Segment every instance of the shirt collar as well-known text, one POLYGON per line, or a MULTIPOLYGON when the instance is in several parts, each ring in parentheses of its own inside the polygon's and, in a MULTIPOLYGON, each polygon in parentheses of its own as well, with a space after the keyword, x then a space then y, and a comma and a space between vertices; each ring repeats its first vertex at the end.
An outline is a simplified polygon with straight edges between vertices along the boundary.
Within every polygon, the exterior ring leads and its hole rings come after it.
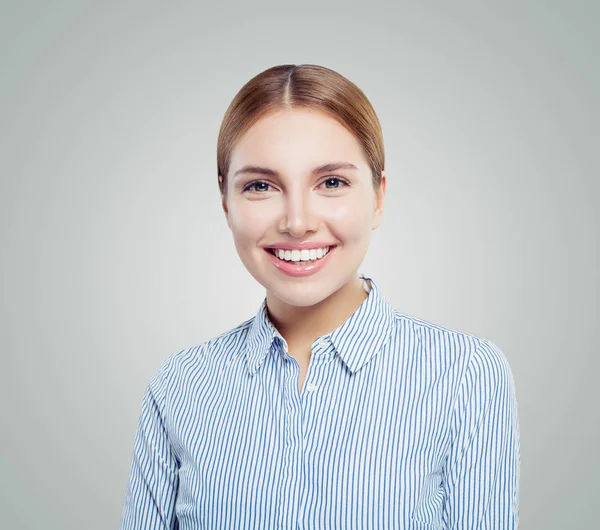
MULTIPOLYGON (((330 340, 337 353, 352 373, 356 372, 374 356, 378 353, 387 342, 391 334, 391 329, 395 316, 393 307, 387 300, 378 288, 373 279, 360 274, 361 278, 370 281, 371 289, 367 297, 349 318, 337 328, 326 335, 330 340)), ((271 348, 273 342, 276 338, 284 340, 267 315, 266 296, 252 321, 245 345, 244 352, 248 372, 253 375, 258 370, 271 348)))

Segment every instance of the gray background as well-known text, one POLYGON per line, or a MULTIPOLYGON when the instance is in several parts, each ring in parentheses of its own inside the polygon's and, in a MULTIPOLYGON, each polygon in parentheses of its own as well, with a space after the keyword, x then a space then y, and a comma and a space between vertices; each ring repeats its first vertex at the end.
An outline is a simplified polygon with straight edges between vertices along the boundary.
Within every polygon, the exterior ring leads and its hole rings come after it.
POLYGON ((360 270, 373 278, 398 311, 493 340, 508 357, 516 382, 521 430, 521 529, 597 528, 598 460, 598 250, 599 140, 598 3, 592 2, 437 3, 364 3, 355 7, 317 2, 238 5, 165 2, 14 2, 1 5, 0 141, 1 366, 0 511, 5 529, 111 529, 119 526, 142 395, 150 378, 167 355, 205 340, 253 316, 265 293, 239 261, 220 205, 216 175, 216 137, 225 109, 241 85, 264 68, 283 63, 316 63, 335 69, 362 87, 374 106, 384 127, 388 182, 384 217, 360 270))

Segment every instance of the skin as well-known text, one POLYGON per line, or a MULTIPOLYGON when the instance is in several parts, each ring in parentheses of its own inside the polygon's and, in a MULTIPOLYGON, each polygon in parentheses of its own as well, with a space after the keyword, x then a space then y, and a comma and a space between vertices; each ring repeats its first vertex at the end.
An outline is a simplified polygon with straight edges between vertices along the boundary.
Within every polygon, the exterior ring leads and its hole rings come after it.
POLYGON ((309 364, 312 344, 317 338, 334 330, 352 315, 367 296, 360 282, 358 270, 365 257, 372 232, 381 222, 386 185, 385 172, 377 192, 373 187, 371 171, 361 146, 353 134, 331 116, 315 109, 295 108, 275 111, 262 118, 241 137, 233 150, 228 176, 228 192, 222 199, 222 205, 239 256, 248 271, 266 289, 268 316, 286 341, 289 353, 300 365, 299 385, 301 390, 309 364), (337 245, 324 268, 312 275, 301 277, 288 276, 275 267, 263 247, 278 242, 300 242, 308 240, 337 245), (359 169, 339 169, 315 175, 312 168, 331 162, 349 162, 359 169), (277 176, 245 172, 233 177, 237 170, 248 165, 271 169, 277 172, 277 176))

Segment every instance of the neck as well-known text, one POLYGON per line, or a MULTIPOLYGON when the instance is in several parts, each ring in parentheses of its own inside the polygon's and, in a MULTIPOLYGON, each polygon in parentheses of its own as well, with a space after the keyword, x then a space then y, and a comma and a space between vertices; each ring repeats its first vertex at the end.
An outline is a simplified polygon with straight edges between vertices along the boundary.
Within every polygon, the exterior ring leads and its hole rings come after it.
POLYGON ((310 344, 318 337, 329 333, 345 322, 368 296, 358 275, 355 275, 352 279, 331 295, 317 304, 306 307, 293 306, 283 302, 279 299, 267 292, 267 309, 270 320, 288 343, 297 343, 310 344))

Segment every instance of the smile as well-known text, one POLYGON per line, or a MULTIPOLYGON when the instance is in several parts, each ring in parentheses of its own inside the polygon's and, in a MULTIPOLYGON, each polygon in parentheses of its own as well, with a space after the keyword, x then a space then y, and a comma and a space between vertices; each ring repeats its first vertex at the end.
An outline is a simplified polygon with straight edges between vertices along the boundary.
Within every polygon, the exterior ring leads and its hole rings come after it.
POLYGON ((300 250, 265 249, 274 265, 283 273, 290 276, 300 277, 314 274, 324 267, 337 247, 331 246, 322 249, 300 250))
POLYGON ((307 250, 293 250, 275 249, 273 248, 267 249, 280 259, 285 261, 303 264, 320 259, 326 255, 329 251, 331 247, 327 247, 307 250))

